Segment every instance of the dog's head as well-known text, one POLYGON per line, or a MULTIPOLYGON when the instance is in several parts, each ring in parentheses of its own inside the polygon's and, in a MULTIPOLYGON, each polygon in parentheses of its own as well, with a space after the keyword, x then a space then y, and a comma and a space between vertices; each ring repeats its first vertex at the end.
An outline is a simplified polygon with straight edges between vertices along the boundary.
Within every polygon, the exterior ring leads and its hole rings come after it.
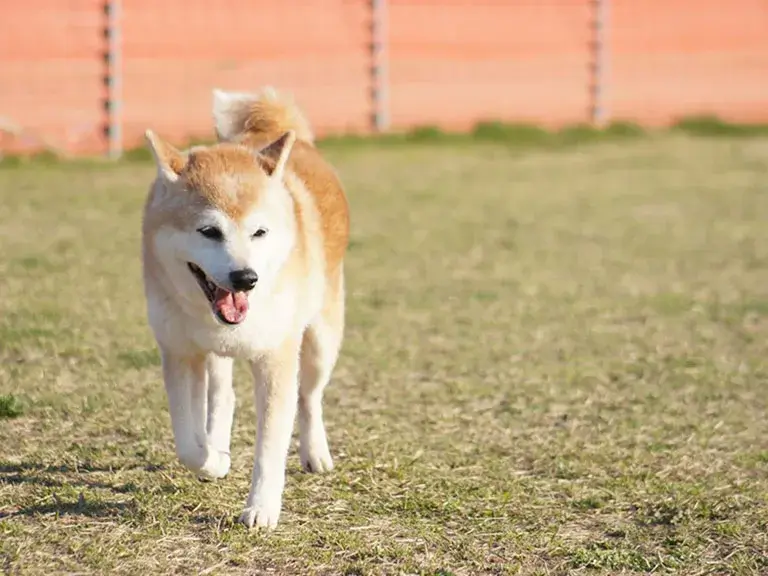
POLYGON ((149 130, 146 136, 158 169, 151 199, 146 210, 145 230, 159 262, 181 298, 207 300, 213 313, 220 322, 231 325, 243 323, 247 315, 250 295, 269 290, 296 242, 296 221, 293 201, 284 184, 285 166, 296 136, 291 130, 259 152, 238 144, 220 143, 207 147, 196 147, 184 154, 149 130))

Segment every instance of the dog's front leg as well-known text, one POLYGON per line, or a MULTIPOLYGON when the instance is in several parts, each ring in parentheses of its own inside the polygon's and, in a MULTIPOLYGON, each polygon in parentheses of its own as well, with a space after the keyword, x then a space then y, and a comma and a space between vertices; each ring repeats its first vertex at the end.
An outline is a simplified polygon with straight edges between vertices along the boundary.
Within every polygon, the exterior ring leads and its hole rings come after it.
POLYGON ((222 454, 222 459, 226 461, 226 467, 221 467, 225 474, 229 467, 230 444, 235 406, 235 395, 233 387, 233 358, 223 357, 210 353, 207 358, 206 364, 207 372, 207 397, 208 401, 207 410, 207 432, 209 444, 222 454))
POLYGON ((287 455, 290 443, 297 406, 298 394, 299 339, 292 340, 278 350, 252 363, 255 385, 256 412, 258 417, 255 454, 251 486, 246 506, 240 517, 239 521, 249 527, 256 526, 274 528, 277 524, 281 510, 287 455))
POLYGON ((208 443, 206 430, 207 412, 207 381, 204 355, 180 355, 163 349, 162 354, 163 373, 173 430, 177 455, 183 464, 198 474, 210 478, 218 478, 224 476, 229 468, 229 455, 221 452, 208 443))

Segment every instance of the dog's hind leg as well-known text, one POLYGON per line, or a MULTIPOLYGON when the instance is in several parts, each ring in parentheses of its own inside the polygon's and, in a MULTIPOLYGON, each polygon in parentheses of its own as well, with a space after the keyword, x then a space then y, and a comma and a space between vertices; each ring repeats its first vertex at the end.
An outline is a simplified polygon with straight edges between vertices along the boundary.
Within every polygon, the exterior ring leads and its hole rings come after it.
POLYGON ((232 427, 236 400, 233 385, 233 359, 216 355, 212 353, 206 357, 207 385, 207 421, 206 425, 208 440, 208 444, 222 454, 222 458, 227 463, 225 475, 229 467, 229 457, 232 427))
POLYGON ((206 359, 204 355, 182 356, 163 350, 162 355, 163 373, 174 435, 176 452, 182 463, 190 469, 204 477, 217 478, 224 476, 228 470, 230 461, 228 454, 224 454, 209 443, 206 427, 207 415, 207 386, 206 359))
POLYGON ((344 325, 344 304, 343 281, 340 276, 338 284, 339 289, 330 292, 327 297, 325 306, 320 316, 305 331, 302 344, 300 382, 298 412, 300 443, 300 458, 303 469, 308 472, 319 473, 329 471, 333 468, 333 461, 329 449, 323 418, 322 402, 324 390, 330 380, 338 355, 342 341, 344 325))

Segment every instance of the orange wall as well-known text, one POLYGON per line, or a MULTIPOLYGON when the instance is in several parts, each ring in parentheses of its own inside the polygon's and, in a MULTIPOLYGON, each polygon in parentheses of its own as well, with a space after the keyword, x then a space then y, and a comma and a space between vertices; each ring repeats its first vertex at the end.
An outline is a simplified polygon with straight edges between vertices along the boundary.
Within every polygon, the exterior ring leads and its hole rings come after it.
POLYGON ((583 121, 587 118, 588 108, 590 17, 590 0, 465 1, 437 0, 390 0, 390 45, 391 115, 393 123, 398 126, 425 123, 461 128, 483 119, 523 120, 550 123, 583 121))
POLYGON ((75 152, 103 147, 103 103, 105 95, 103 80, 103 14, 99 0, 0 0, 0 148, 39 147, 41 139, 49 140, 57 147, 75 152), (26 130, 22 138, 13 138, 2 133, 8 123, 26 130))
POLYGON ((211 89, 251 90, 263 84, 270 84, 291 91, 310 117, 317 131, 360 129, 367 126, 369 113, 368 76, 369 49, 366 45, 370 18, 366 1, 312 0, 275 2, 246 0, 124 0, 124 118, 126 139, 132 142, 149 126, 167 137, 183 139, 191 134, 210 136, 212 132, 211 115, 211 89))
POLYGON ((612 0, 609 44, 611 48, 608 97, 609 112, 616 117, 637 119, 646 123, 661 124, 681 115, 713 113, 735 121, 768 121, 768 0, 733 0, 729 3, 722 0, 612 0))
MULTIPOLYGON (((291 91, 308 112, 319 133, 369 130, 371 121, 370 0, 215 0, 123 0, 123 115, 126 146, 136 145, 147 126, 176 141, 211 136, 210 88, 249 90, 268 82, 291 91)), ((531 121, 552 125, 589 121, 592 0, 388 0, 389 104, 393 128, 432 124, 461 129, 483 119, 531 121)), ((727 5, 721 0, 608 0, 606 102, 609 116, 658 125, 683 115, 712 112, 731 120, 768 121, 768 0, 733 0, 727 5)), ((0 0, 0 130, 9 124, 25 128, 23 138, 0 134, 0 149, 36 148, 44 138, 73 153, 104 151, 105 48, 103 0, 0 0)))

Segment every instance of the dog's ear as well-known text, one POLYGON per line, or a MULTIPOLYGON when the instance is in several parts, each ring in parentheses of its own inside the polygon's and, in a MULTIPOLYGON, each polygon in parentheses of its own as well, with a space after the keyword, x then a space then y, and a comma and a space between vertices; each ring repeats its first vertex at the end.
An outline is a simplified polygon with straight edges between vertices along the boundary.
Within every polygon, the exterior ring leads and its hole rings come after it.
POLYGON ((151 130, 145 131, 145 137, 152 153, 158 170, 158 174, 167 181, 174 182, 178 179, 180 174, 186 163, 184 155, 170 143, 164 141, 151 130))
POLYGON ((294 130, 288 130, 278 138, 260 150, 260 154, 269 158, 275 161, 275 166, 270 175, 275 179, 282 180, 290 153, 296 140, 296 134, 294 130))

